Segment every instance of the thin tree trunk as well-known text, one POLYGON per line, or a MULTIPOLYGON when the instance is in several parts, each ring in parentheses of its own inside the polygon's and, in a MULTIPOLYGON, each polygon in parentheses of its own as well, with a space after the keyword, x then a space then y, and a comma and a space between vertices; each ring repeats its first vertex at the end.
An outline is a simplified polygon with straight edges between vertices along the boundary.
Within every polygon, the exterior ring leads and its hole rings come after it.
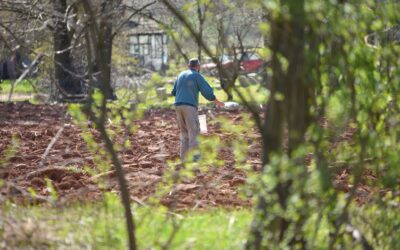
MULTIPOLYGON (((231 82, 233 71, 232 73, 229 69, 223 68, 222 62, 220 58, 217 58, 218 61, 217 66, 218 73, 221 87, 227 95, 227 100, 230 101, 233 99, 232 90, 232 82, 231 82)), ((224 27, 223 20, 221 19, 218 24, 218 38, 217 55, 221 55, 220 56, 224 55, 225 49, 227 47, 227 43, 226 38, 224 32, 224 27)))
MULTIPOLYGON (((94 62, 100 72, 101 90, 104 97, 106 97, 112 93, 110 82, 111 78, 111 71, 112 35, 112 24, 110 15, 112 8, 112 1, 104 1, 102 7, 100 22, 97 22, 96 15, 93 10, 90 0, 84 0, 83 5, 86 13, 90 19, 89 24, 90 30, 87 34, 87 43, 94 45, 92 46, 88 46, 89 63, 93 57, 91 53, 95 53, 94 62), (94 52, 91 47, 95 48, 94 52)), ((101 105, 101 113, 98 118, 91 108, 91 105, 93 101, 92 96, 89 96, 89 102, 87 106, 88 112, 91 120, 96 123, 98 131, 101 133, 102 140, 105 142, 106 148, 111 157, 112 162, 116 170, 120 189, 121 200, 124 207, 127 233, 128 235, 129 249, 133 250, 137 249, 135 233, 136 229, 130 203, 130 196, 127 183, 123 169, 118 157, 117 153, 104 125, 106 120, 107 108, 107 102, 106 98, 103 98, 101 105)), ((92 72, 93 65, 89 65, 89 72, 92 72)))
MULTIPOLYGON (((100 39, 98 44, 98 48, 102 53, 102 76, 102 86, 105 90, 106 97, 109 99, 116 99, 112 88, 111 87, 111 74, 112 52, 113 37, 112 28, 112 21, 108 18, 102 18, 100 25, 100 35, 101 39, 100 39)), ((107 3, 108 6, 107 9, 111 8, 111 3, 107 3)))
POLYGON ((202 51, 201 49, 202 47, 200 41, 204 40, 203 39, 203 27, 205 19, 204 16, 205 14, 202 12, 200 0, 197 0, 197 12, 199 24, 199 33, 198 31, 199 36, 199 40, 197 46, 198 49, 197 54, 198 59, 201 61, 201 56, 202 58, 201 51, 202 51))
MULTIPOLYGON (((265 88, 270 89, 271 87, 268 77, 267 70, 268 62, 265 60, 263 60, 262 71, 261 70, 262 83, 264 83, 265 88)), ((268 17, 267 11, 265 8, 265 6, 263 6, 263 9, 262 22, 267 23, 269 22, 268 17)), ((263 34, 263 43, 265 48, 267 48, 269 43, 268 39, 270 37, 265 34, 263 34)))

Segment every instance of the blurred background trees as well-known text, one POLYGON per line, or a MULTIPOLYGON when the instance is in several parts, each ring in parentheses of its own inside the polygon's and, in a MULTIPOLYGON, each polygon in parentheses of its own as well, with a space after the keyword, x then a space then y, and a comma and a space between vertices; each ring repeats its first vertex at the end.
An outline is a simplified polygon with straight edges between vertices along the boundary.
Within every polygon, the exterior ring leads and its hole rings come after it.
MULTIPOLYGON (((0 1, 0 46, 2 58, 11 58, 1 68, 2 76, 20 75, 23 69, 9 70, 13 67, 24 67, 34 60, 20 59, 22 55, 33 58, 41 54, 45 55, 38 67, 38 78, 56 88, 61 99, 83 97, 88 101, 86 112, 92 121, 97 122, 105 141, 110 142, 105 128, 107 100, 116 98, 113 87, 118 76, 113 77, 114 56, 132 66, 128 75, 140 74, 139 65, 126 51, 129 38, 124 29, 138 26, 141 18, 155 21, 168 36, 170 63, 151 78, 159 85, 166 84, 162 76, 168 75, 172 78, 185 67, 188 58, 196 56, 212 64, 210 74, 226 93, 227 100, 232 100, 236 94, 237 100, 247 107, 262 137, 262 168, 260 173, 248 181, 254 198, 254 216, 246 245, 246 249, 397 249, 400 243, 396 234, 398 230, 399 188, 399 97, 399 2, 394 0, 380 1, 320 1, 316 0, 226 1, 199 0, 192 2, 175 0, 145 1, 0 1), (260 89, 268 92, 261 102, 255 102, 252 95, 246 97, 236 82, 241 76, 251 78, 253 73, 260 89), (250 73, 244 71, 244 52, 258 54, 263 61, 261 69, 250 73), (365 186, 376 192, 363 203, 355 198, 363 196, 365 186), (345 187, 337 185, 336 178, 343 178, 349 182, 345 187), (94 87, 99 88, 103 98, 93 98, 94 87)), ((141 42, 139 37, 143 54, 149 54, 149 40, 141 42)), ((113 160, 116 167, 121 170, 116 156, 113 160)), ((123 171, 119 171, 120 179, 123 187, 123 171)), ((113 146, 109 144, 110 154, 114 156, 113 146)))

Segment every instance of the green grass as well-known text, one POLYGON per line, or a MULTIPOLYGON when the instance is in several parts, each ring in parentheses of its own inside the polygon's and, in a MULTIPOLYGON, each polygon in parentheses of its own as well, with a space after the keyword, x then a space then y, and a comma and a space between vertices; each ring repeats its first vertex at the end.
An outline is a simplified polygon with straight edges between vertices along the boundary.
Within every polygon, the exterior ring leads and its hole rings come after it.
MULTIPOLYGON (((146 90, 142 90, 145 92, 139 95, 146 95, 146 101, 150 106, 163 107, 171 107, 174 102, 174 97, 170 96, 170 93, 174 85, 169 84, 165 84, 167 95, 167 99, 163 100, 157 96, 156 91, 156 87, 152 87, 150 82, 146 87, 145 85, 146 90)), ((237 82, 236 85, 237 89, 243 94, 245 98, 251 102, 256 103, 262 104, 266 103, 268 96, 268 91, 263 88, 259 88, 259 85, 251 85, 248 87, 241 87, 237 82)), ((23 80, 18 83, 14 90, 13 94, 33 94, 34 90, 32 86, 28 80, 23 80)), ((226 93, 222 90, 216 78, 212 77, 207 77, 207 79, 210 83, 213 88, 218 99, 222 101, 226 101, 227 97, 226 93)), ((116 89, 116 93, 119 98, 124 97, 128 97, 131 99, 136 97, 136 93, 132 90, 129 90, 125 88, 116 89)), ((8 95, 11 89, 12 83, 14 81, 6 80, 0 83, 0 94, 8 95)), ((207 105, 211 103, 200 95, 199 101, 200 105, 207 105)), ((233 101, 241 103, 240 99, 236 93, 233 93, 233 101)), ((174 78, 169 77, 169 78, 162 79, 166 82, 174 78)))
MULTIPOLYGON (((147 84, 147 89, 142 91, 139 95, 145 98, 148 106, 165 107, 171 107, 174 102, 174 97, 170 95, 173 85, 171 84, 165 84, 167 98, 163 100, 157 95, 156 91, 156 87, 151 86, 151 82, 147 84)), ((269 95, 268 91, 264 88, 260 88, 260 85, 251 85, 247 87, 243 87, 239 86, 239 83, 236 83, 236 87, 239 92, 244 96, 246 100, 252 103, 265 104, 267 100, 269 95)), ((227 101, 227 97, 226 93, 222 90, 220 86, 217 82, 215 78, 211 77, 207 77, 207 79, 214 90, 216 96, 219 100, 223 101, 227 101)), ((117 96, 120 98, 125 96, 133 99, 137 96, 134 91, 123 88, 117 90, 117 96)), ((212 104, 201 95, 200 94, 199 101, 199 105, 207 105, 212 104)), ((233 101, 240 103, 242 103, 237 93, 233 92, 233 101)))
MULTIPOLYGON (((30 94, 34 93, 34 90, 32 86, 29 82, 28 80, 23 80, 17 84, 14 89, 14 92, 12 93, 19 94, 30 94)), ((8 94, 10 91, 14 80, 5 80, 0 83, 0 94, 8 94)))
MULTIPOLYGON (((125 223, 123 217, 123 210, 117 197, 110 196, 105 203, 80 204, 57 208, 46 205, 40 206, 26 207, 11 205, 2 208, 0 215, 0 245, 6 242, 10 248, 20 248, 24 246, 35 247, 39 249, 43 247, 62 249, 126 249, 126 240, 125 223), (7 221, 12 224, 13 229, 9 228, 7 221)), ((251 212, 247 210, 238 210, 228 211, 221 209, 217 209, 206 211, 190 211, 179 214, 169 213, 165 208, 157 207, 138 207, 134 206, 137 231, 136 237, 138 242, 139 249, 159 249, 167 242, 173 231, 173 220, 181 225, 175 236, 171 242, 170 249, 242 249, 246 239, 251 219, 251 212)))

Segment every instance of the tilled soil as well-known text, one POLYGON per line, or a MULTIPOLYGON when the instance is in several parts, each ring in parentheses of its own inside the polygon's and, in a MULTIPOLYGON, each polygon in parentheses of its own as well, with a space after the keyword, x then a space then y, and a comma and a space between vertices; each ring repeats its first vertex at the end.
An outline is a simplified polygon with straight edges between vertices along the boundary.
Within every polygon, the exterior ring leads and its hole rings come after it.
MULTIPOLYGON (((34 105, 24 102, 11 104, 0 104, 0 156, 11 156, 0 170, 0 176, 5 182, 1 189, 1 199, 10 198, 21 201, 36 202, 49 200, 52 195, 46 179, 50 179, 56 191, 59 202, 88 201, 100 199, 104 190, 119 192, 115 171, 111 170, 88 174, 87 169, 96 169, 96 154, 90 152, 81 135, 81 129, 73 123, 66 113, 66 105, 34 105), (13 145, 15 145, 15 153, 8 154, 13 145), (105 185, 98 185, 98 180, 105 180, 105 185), (36 198, 32 198, 32 192, 36 193, 36 198)), ((121 151, 119 155, 125 172, 132 200, 145 204, 159 189, 158 184, 165 180, 164 175, 171 172, 171 161, 178 159, 179 143, 179 131, 176 123, 174 110, 150 110, 139 120, 134 122, 138 131, 131 133, 125 131, 114 139, 116 144, 121 144, 124 138, 128 138, 132 146, 121 151)), ((200 208, 212 206, 237 207, 250 206, 250 201, 240 196, 237 188, 246 181, 246 171, 237 168, 228 142, 233 140, 231 133, 222 132, 218 124, 210 121, 208 125, 209 136, 216 135, 225 143, 219 149, 219 158, 224 160, 223 166, 216 167, 210 166, 206 170, 195 170, 193 178, 183 178, 169 190, 159 195, 159 201, 164 205, 177 208, 191 207, 200 208)), ((253 135, 248 140, 250 147, 247 163, 256 171, 261 165, 260 158, 261 146, 255 129, 250 128, 248 132, 253 135)), ((212 109, 199 112, 208 113, 209 117, 223 116, 235 123, 241 123, 241 113, 237 111, 225 111, 212 109)), ((97 133, 92 127, 91 130, 96 140, 100 141, 97 133)))
MULTIPOLYGON (((104 191, 118 192, 118 184, 115 171, 111 168, 101 171, 97 168, 99 153, 91 153, 81 135, 81 129, 71 121, 64 105, 33 105, 27 102, 0 104, 0 201, 10 198, 17 201, 34 203, 48 201, 54 199, 49 180, 56 191, 58 202, 65 203, 80 201, 93 201, 101 199, 104 191)), ((142 204, 152 202, 151 196, 164 205, 177 209, 202 208, 213 206, 234 207, 251 207, 251 200, 240 195, 239 189, 246 181, 247 172, 238 166, 245 164, 250 166, 251 171, 258 171, 261 167, 261 153, 260 136, 255 128, 249 128, 243 136, 248 144, 248 152, 246 160, 236 164, 232 151, 232 142, 236 140, 235 133, 223 132, 215 118, 223 116, 233 124, 242 124, 243 118, 241 111, 231 111, 211 109, 201 110, 200 114, 207 113, 209 136, 217 136, 222 142, 218 149, 218 159, 223 160, 221 166, 208 166, 193 171, 193 177, 180 178, 173 186, 158 185, 169 179, 177 173, 169 163, 178 159, 179 145, 179 132, 173 110, 161 109, 163 110, 148 110, 140 120, 134 122, 138 129, 133 133, 124 131, 113 139, 116 144, 122 144, 126 138, 132 145, 118 153, 125 172, 132 201, 142 204)), ((348 193, 351 188, 348 179, 348 171, 343 169, 332 179, 335 189, 348 193)), ((369 186, 361 185, 357 188, 355 198, 359 204, 367 203, 373 191, 369 186)), ((338 140, 350 140, 354 131, 349 129, 338 140)), ((89 128, 96 141, 101 141, 95 129, 89 128)), ((375 175, 366 172, 365 178, 373 180, 375 175)), ((310 154, 306 162, 310 161, 313 156, 310 154)), ((111 166, 104 159, 105 165, 111 166)))

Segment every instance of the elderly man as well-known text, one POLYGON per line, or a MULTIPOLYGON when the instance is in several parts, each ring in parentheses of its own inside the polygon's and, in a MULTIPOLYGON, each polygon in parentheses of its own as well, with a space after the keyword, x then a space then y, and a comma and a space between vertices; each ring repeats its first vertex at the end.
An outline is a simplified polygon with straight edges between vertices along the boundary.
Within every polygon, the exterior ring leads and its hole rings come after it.
MULTIPOLYGON (((199 92, 208 100, 213 102, 218 106, 223 107, 224 103, 219 101, 215 96, 211 87, 200 73, 200 63, 197 58, 189 59, 189 63, 188 65, 189 69, 180 73, 175 83, 172 91, 172 95, 175 96, 175 106, 178 125, 180 129, 180 154, 181 160, 184 160, 187 153, 198 146, 197 135, 198 137, 200 131, 199 126, 198 109, 197 111, 199 92)), ((197 160, 199 156, 196 156, 193 160, 197 160)))

